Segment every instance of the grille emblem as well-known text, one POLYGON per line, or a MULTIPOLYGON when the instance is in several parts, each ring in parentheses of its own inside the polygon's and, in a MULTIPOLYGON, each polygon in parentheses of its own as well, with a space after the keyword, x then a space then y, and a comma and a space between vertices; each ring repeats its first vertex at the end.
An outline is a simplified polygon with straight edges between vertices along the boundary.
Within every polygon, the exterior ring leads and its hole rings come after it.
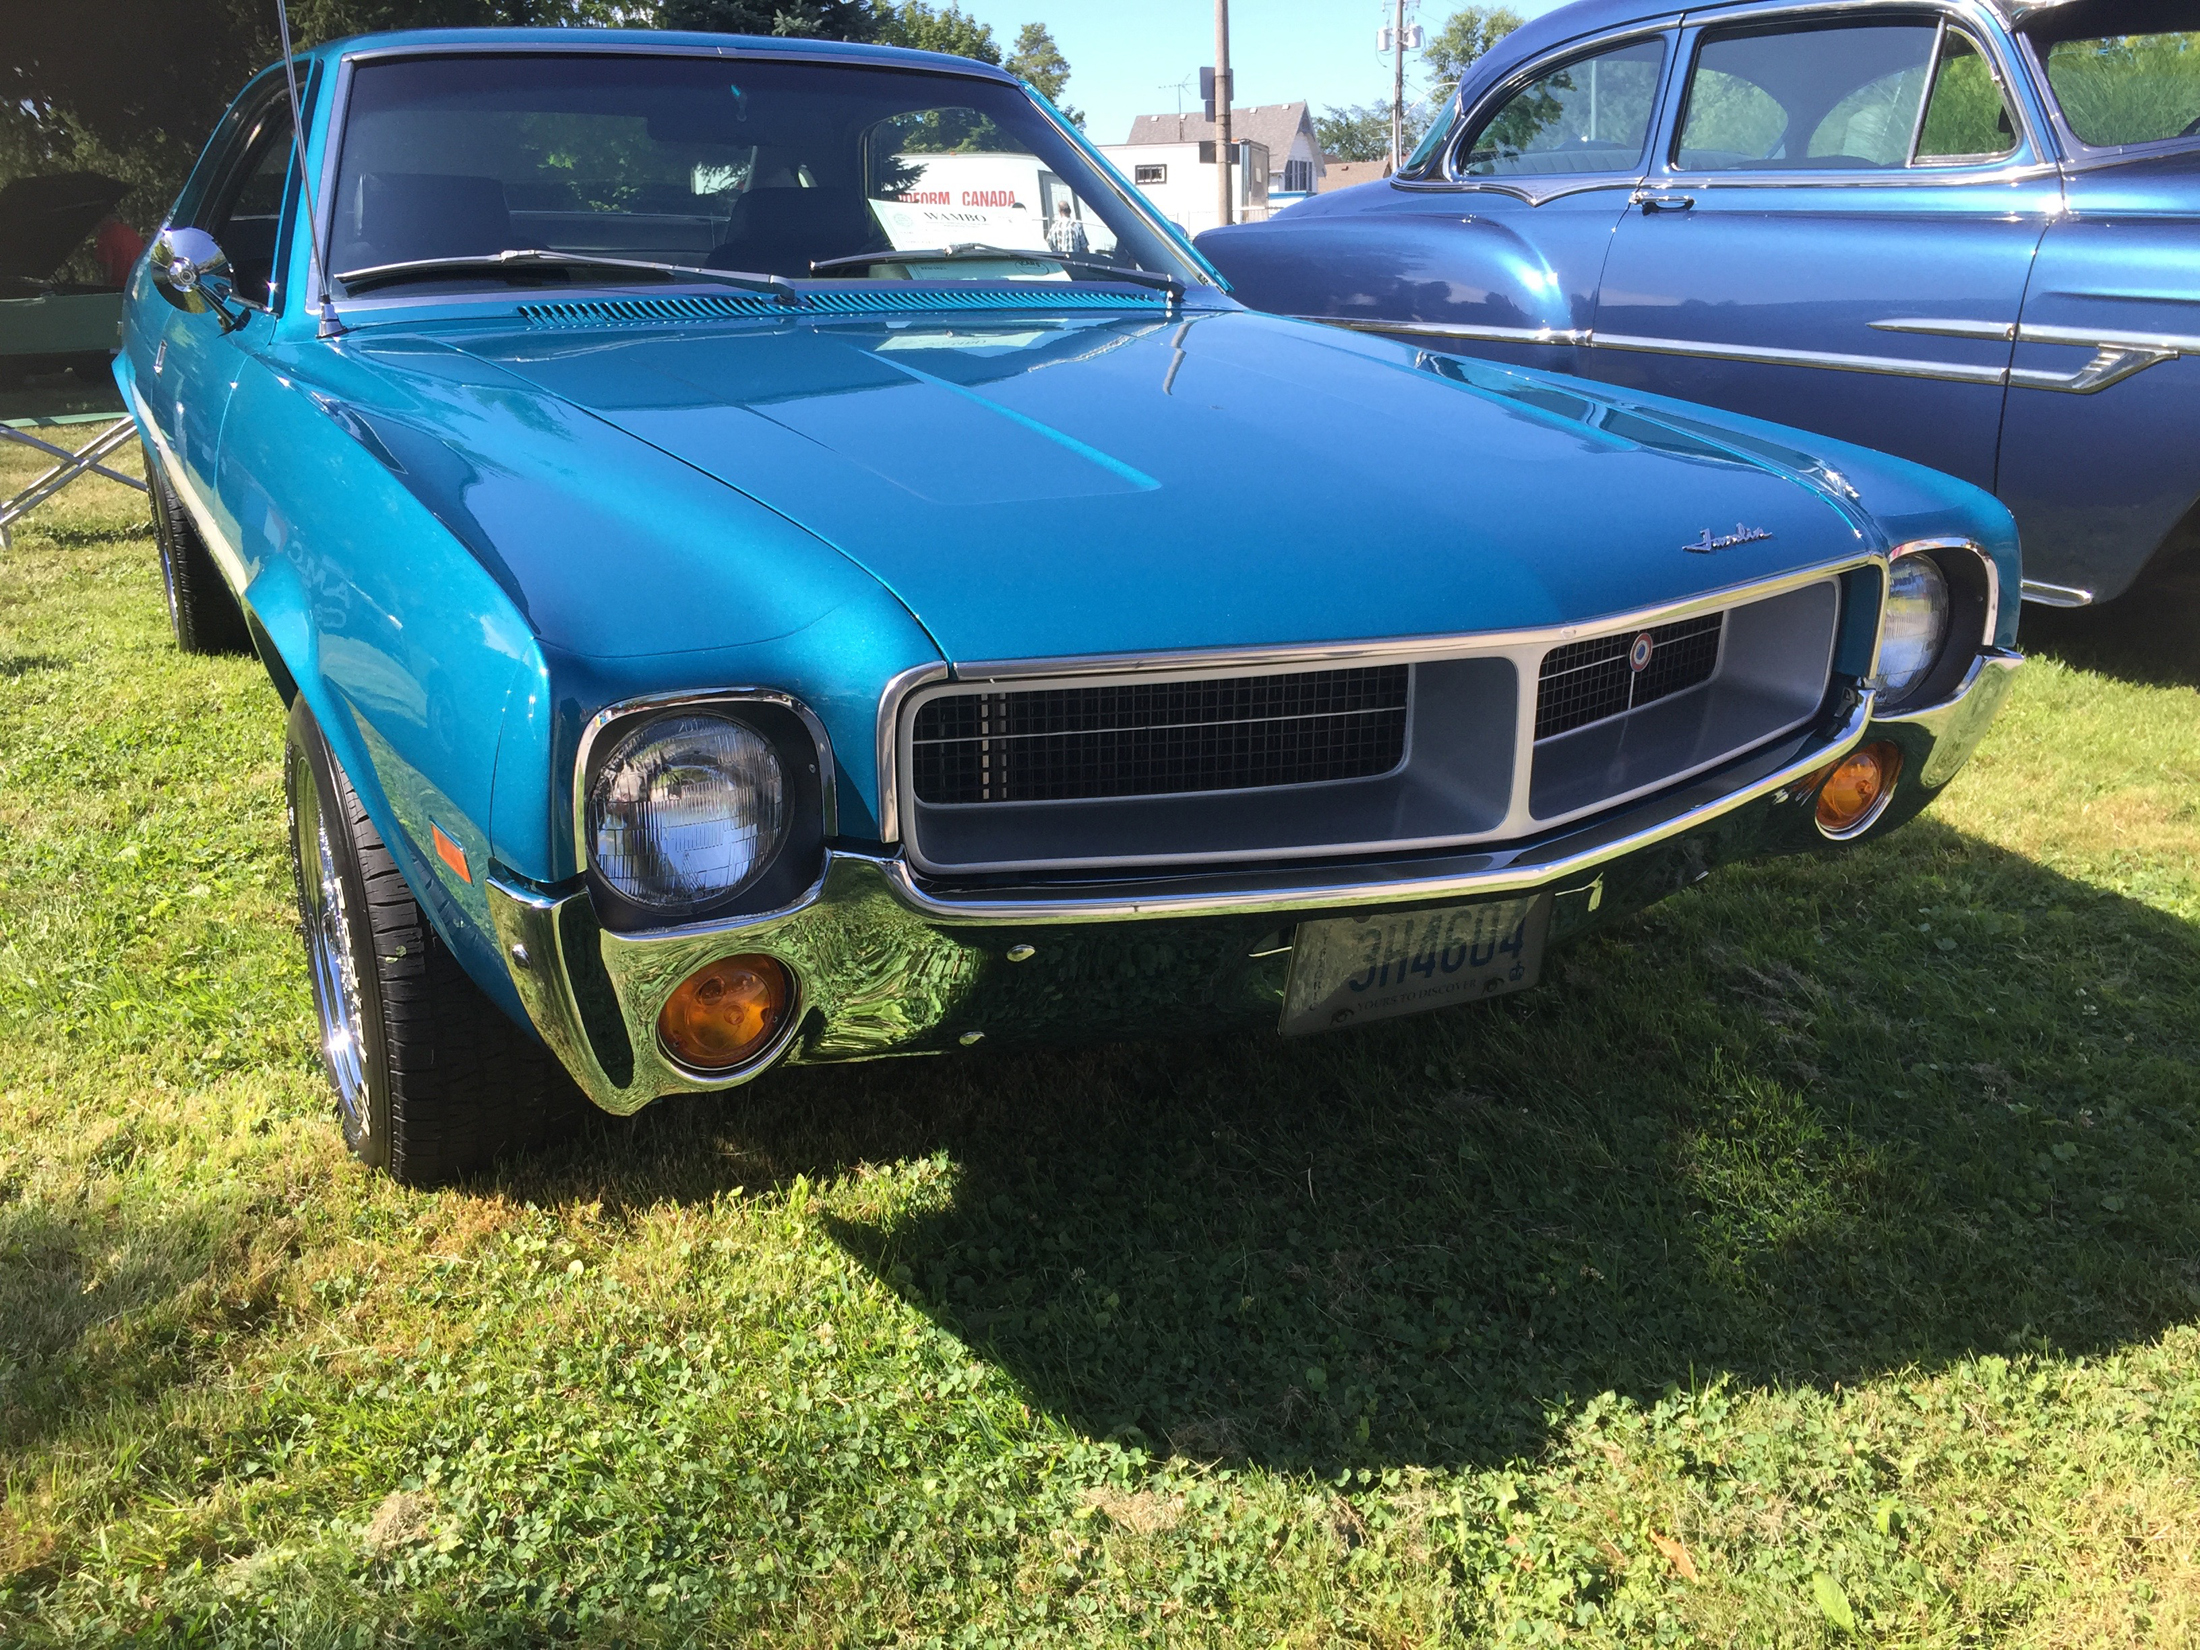
POLYGON ((1631 669, 1638 674, 1650 665, 1655 647, 1653 636, 1649 631, 1644 631, 1635 637, 1629 651, 1628 658, 1631 669))
POLYGON ((1705 529, 1698 541, 1681 546, 1684 550, 1691 553, 1706 554, 1752 542, 1770 540, 1776 536, 1770 531, 1760 528, 1752 528, 1738 523, 1733 533, 1715 537, 1709 528, 1705 529))

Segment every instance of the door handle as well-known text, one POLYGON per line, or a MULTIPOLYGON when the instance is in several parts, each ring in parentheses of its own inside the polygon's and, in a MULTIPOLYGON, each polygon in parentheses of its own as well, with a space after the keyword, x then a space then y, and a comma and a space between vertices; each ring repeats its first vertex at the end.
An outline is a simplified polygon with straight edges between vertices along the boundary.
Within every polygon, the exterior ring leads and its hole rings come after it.
POLYGON ((1683 194, 1642 190, 1633 194, 1631 201, 1640 206, 1646 215, 1664 212, 1686 212, 1691 210, 1695 204, 1694 197, 1683 194))

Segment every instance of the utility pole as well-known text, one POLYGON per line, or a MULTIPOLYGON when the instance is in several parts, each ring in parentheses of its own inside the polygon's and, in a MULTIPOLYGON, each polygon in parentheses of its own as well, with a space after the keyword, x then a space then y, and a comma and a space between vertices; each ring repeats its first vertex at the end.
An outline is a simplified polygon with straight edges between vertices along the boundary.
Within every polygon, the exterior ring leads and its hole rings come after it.
POLYGON ((1393 174, 1402 169, 1404 158, 1403 90, 1404 84, 1404 59, 1406 47, 1405 0, 1396 0, 1393 34, 1394 66, 1394 83, 1392 105, 1391 169, 1393 174))
POLYGON ((1231 180, 1231 77, 1229 53, 1228 0, 1215 0, 1215 153, 1217 165, 1219 224, 1230 225, 1234 220, 1231 180))

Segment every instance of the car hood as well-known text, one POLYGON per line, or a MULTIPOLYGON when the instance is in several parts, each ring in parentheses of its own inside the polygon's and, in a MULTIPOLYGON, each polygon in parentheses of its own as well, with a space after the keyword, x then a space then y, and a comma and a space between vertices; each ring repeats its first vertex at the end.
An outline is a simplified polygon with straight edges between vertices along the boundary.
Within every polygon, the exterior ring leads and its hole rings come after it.
POLYGON ((734 487, 834 546, 891 589, 956 662, 1294 644, 1577 622, 1755 580, 1857 551, 1871 529, 1834 484, 1701 429, 1599 397, 1587 385, 1416 352, 1398 344, 1232 309, 1176 316, 1010 314, 833 321, 805 317, 693 328, 516 327, 441 338, 734 487))

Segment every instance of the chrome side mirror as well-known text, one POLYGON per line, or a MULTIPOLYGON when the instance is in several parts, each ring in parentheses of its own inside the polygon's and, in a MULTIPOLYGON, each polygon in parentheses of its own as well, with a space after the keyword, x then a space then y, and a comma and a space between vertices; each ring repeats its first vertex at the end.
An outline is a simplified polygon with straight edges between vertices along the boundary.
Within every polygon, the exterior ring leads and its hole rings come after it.
POLYGON ((190 227, 164 226, 154 241, 149 257, 153 281, 164 298, 177 309, 190 313, 214 312, 226 332, 243 325, 243 314, 231 307, 232 290, 227 257, 209 233, 190 227))

